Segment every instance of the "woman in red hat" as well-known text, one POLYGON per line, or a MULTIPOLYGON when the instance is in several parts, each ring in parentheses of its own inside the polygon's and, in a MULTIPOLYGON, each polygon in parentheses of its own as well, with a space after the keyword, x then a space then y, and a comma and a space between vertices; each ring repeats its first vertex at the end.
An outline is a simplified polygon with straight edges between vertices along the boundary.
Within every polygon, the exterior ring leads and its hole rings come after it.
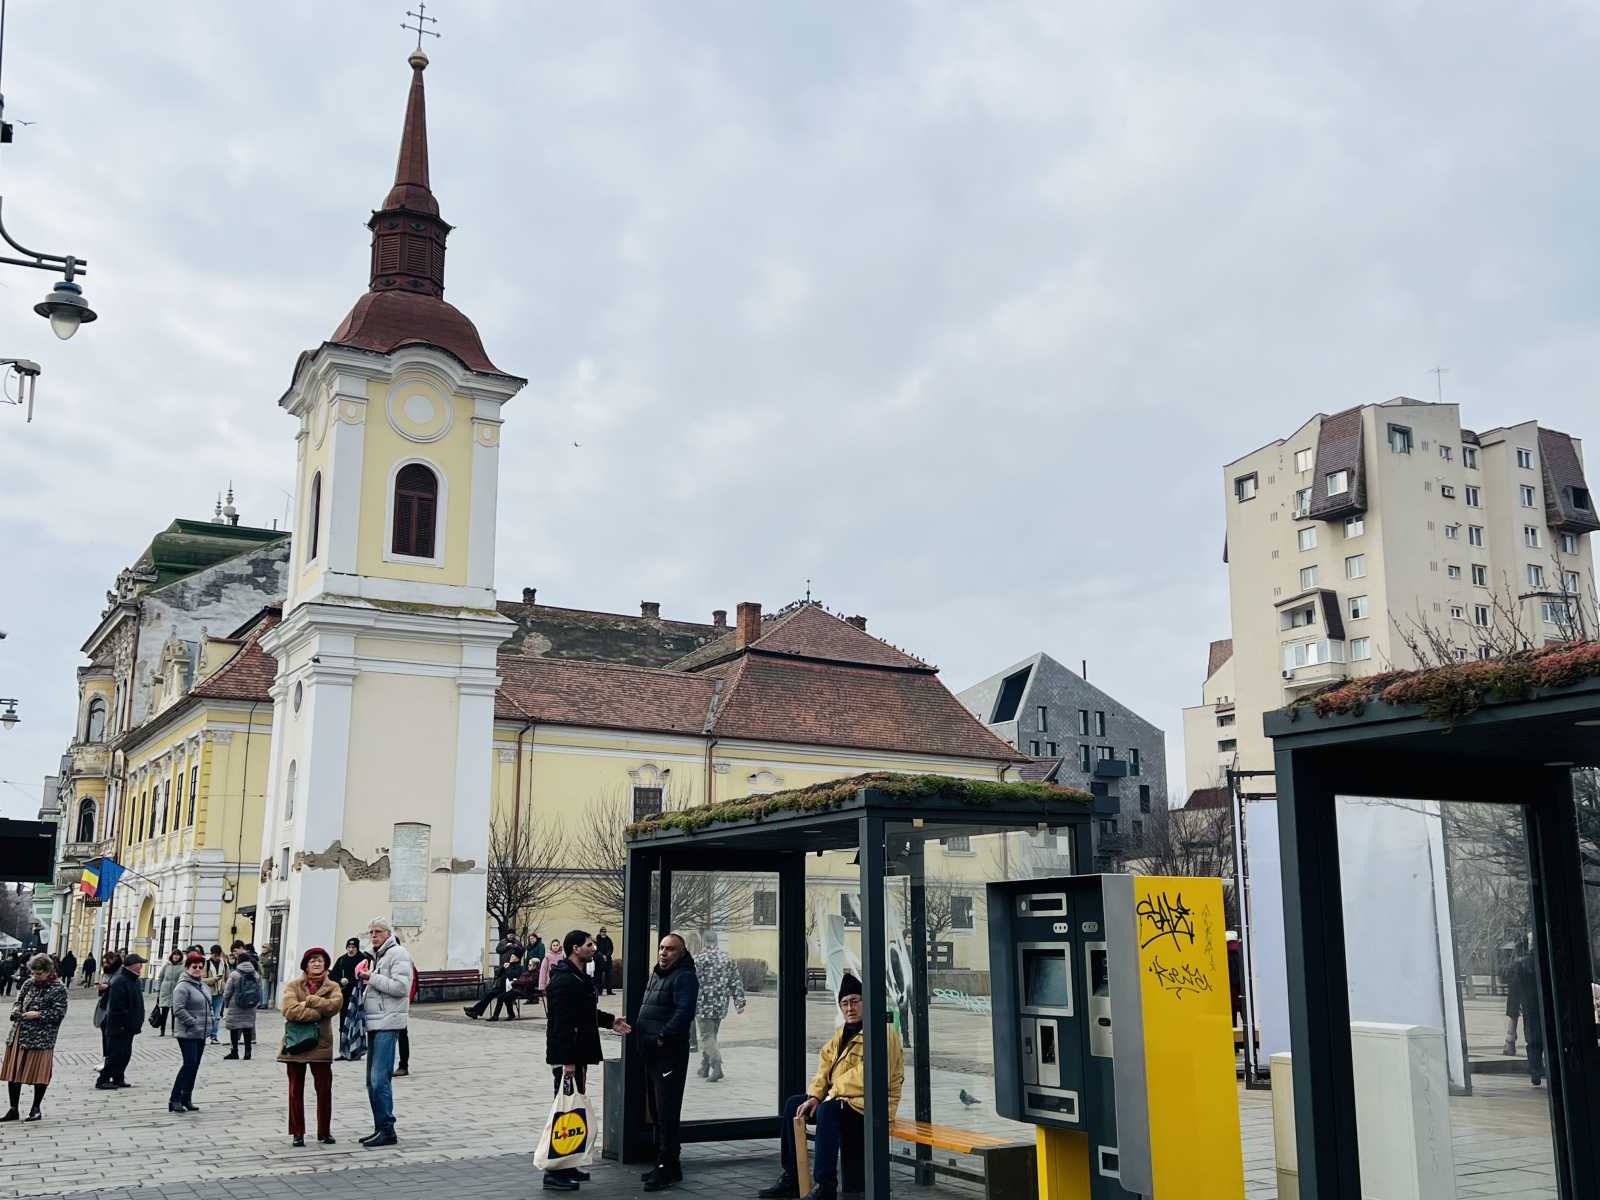
POLYGON ((309 1067, 316 1095, 317 1142, 332 1145, 331 1126, 332 1063, 334 1044, 333 1021, 339 1016, 343 1002, 342 988, 328 975, 332 956, 322 947, 312 947, 301 958, 301 976, 284 985, 280 1006, 286 1022, 284 1043, 277 1060, 287 1063, 289 1126, 293 1146, 305 1146, 304 1092, 306 1071, 309 1067))

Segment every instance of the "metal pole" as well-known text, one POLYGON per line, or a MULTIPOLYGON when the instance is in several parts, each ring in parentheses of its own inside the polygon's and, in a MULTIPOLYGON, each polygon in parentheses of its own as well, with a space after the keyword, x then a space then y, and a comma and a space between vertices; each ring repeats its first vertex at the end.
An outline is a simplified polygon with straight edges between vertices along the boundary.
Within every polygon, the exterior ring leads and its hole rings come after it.
POLYGON ((1245 777, 1272 776, 1272 771, 1240 771, 1229 769, 1227 775, 1230 790, 1234 841, 1235 888, 1239 915, 1244 1012, 1243 1049, 1246 1087, 1253 1086, 1259 1076, 1254 1013, 1253 965, 1249 928, 1249 902, 1245 872, 1243 796, 1240 780, 1245 777))

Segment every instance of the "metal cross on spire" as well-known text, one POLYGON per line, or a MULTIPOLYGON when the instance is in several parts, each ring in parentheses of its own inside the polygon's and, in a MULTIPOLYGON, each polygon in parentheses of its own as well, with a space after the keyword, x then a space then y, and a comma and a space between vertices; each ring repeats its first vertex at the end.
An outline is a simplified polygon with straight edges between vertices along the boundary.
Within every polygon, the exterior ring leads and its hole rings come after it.
POLYGON ((417 33, 417 50, 421 51, 423 35, 438 37, 443 36, 436 31, 428 28, 426 24, 437 24, 437 18, 427 17, 425 13, 426 7, 425 0, 418 0, 418 10, 414 12, 407 9, 406 16, 416 19, 416 24, 412 25, 402 22, 402 28, 417 33))

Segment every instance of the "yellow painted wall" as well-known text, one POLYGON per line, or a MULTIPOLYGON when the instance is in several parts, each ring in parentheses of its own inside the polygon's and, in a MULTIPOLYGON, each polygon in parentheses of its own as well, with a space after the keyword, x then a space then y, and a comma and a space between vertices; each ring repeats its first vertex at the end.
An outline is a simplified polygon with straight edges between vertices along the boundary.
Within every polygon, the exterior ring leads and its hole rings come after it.
POLYGON ((397 375, 393 384, 370 381, 364 431, 364 456, 357 570, 360 575, 427 583, 462 585, 466 583, 471 480, 473 402, 468 397, 447 393, 437 378, 412 368, 397 375), (386 520, 389 510, 389 484, 394 463, 407 459, 429 461, 447 482, 447 491, 441 491, 441 501, 446 507, 444 532, 439 544, 445 557, 440 567, 384 561, 386 520), (450 407, 451 425, 437 441, 419 444, 401 435, 391 422, 388 401, 392 391, 397 398, 395 421, 408 425, 403 410, 403 397, 419 391, 450 407))

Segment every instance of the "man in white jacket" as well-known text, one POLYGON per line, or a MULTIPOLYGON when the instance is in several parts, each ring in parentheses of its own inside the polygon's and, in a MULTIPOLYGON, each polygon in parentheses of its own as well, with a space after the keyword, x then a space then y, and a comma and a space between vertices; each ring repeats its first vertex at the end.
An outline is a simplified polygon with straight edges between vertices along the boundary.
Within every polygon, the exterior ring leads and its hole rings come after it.
POLYGON ((394 1069, 399 1034, 407 1028, 413 965, 410 954, 399 942, 388 919, 378 917, 369 922, 372 963, 362 962, 355 967, 356 977, 366 985, 363 1003, 368 1039, 367 1087, 375 1125, 373 1133, 359 1140, 370 1149, 397 1144, 391 1077, 394 1069))

